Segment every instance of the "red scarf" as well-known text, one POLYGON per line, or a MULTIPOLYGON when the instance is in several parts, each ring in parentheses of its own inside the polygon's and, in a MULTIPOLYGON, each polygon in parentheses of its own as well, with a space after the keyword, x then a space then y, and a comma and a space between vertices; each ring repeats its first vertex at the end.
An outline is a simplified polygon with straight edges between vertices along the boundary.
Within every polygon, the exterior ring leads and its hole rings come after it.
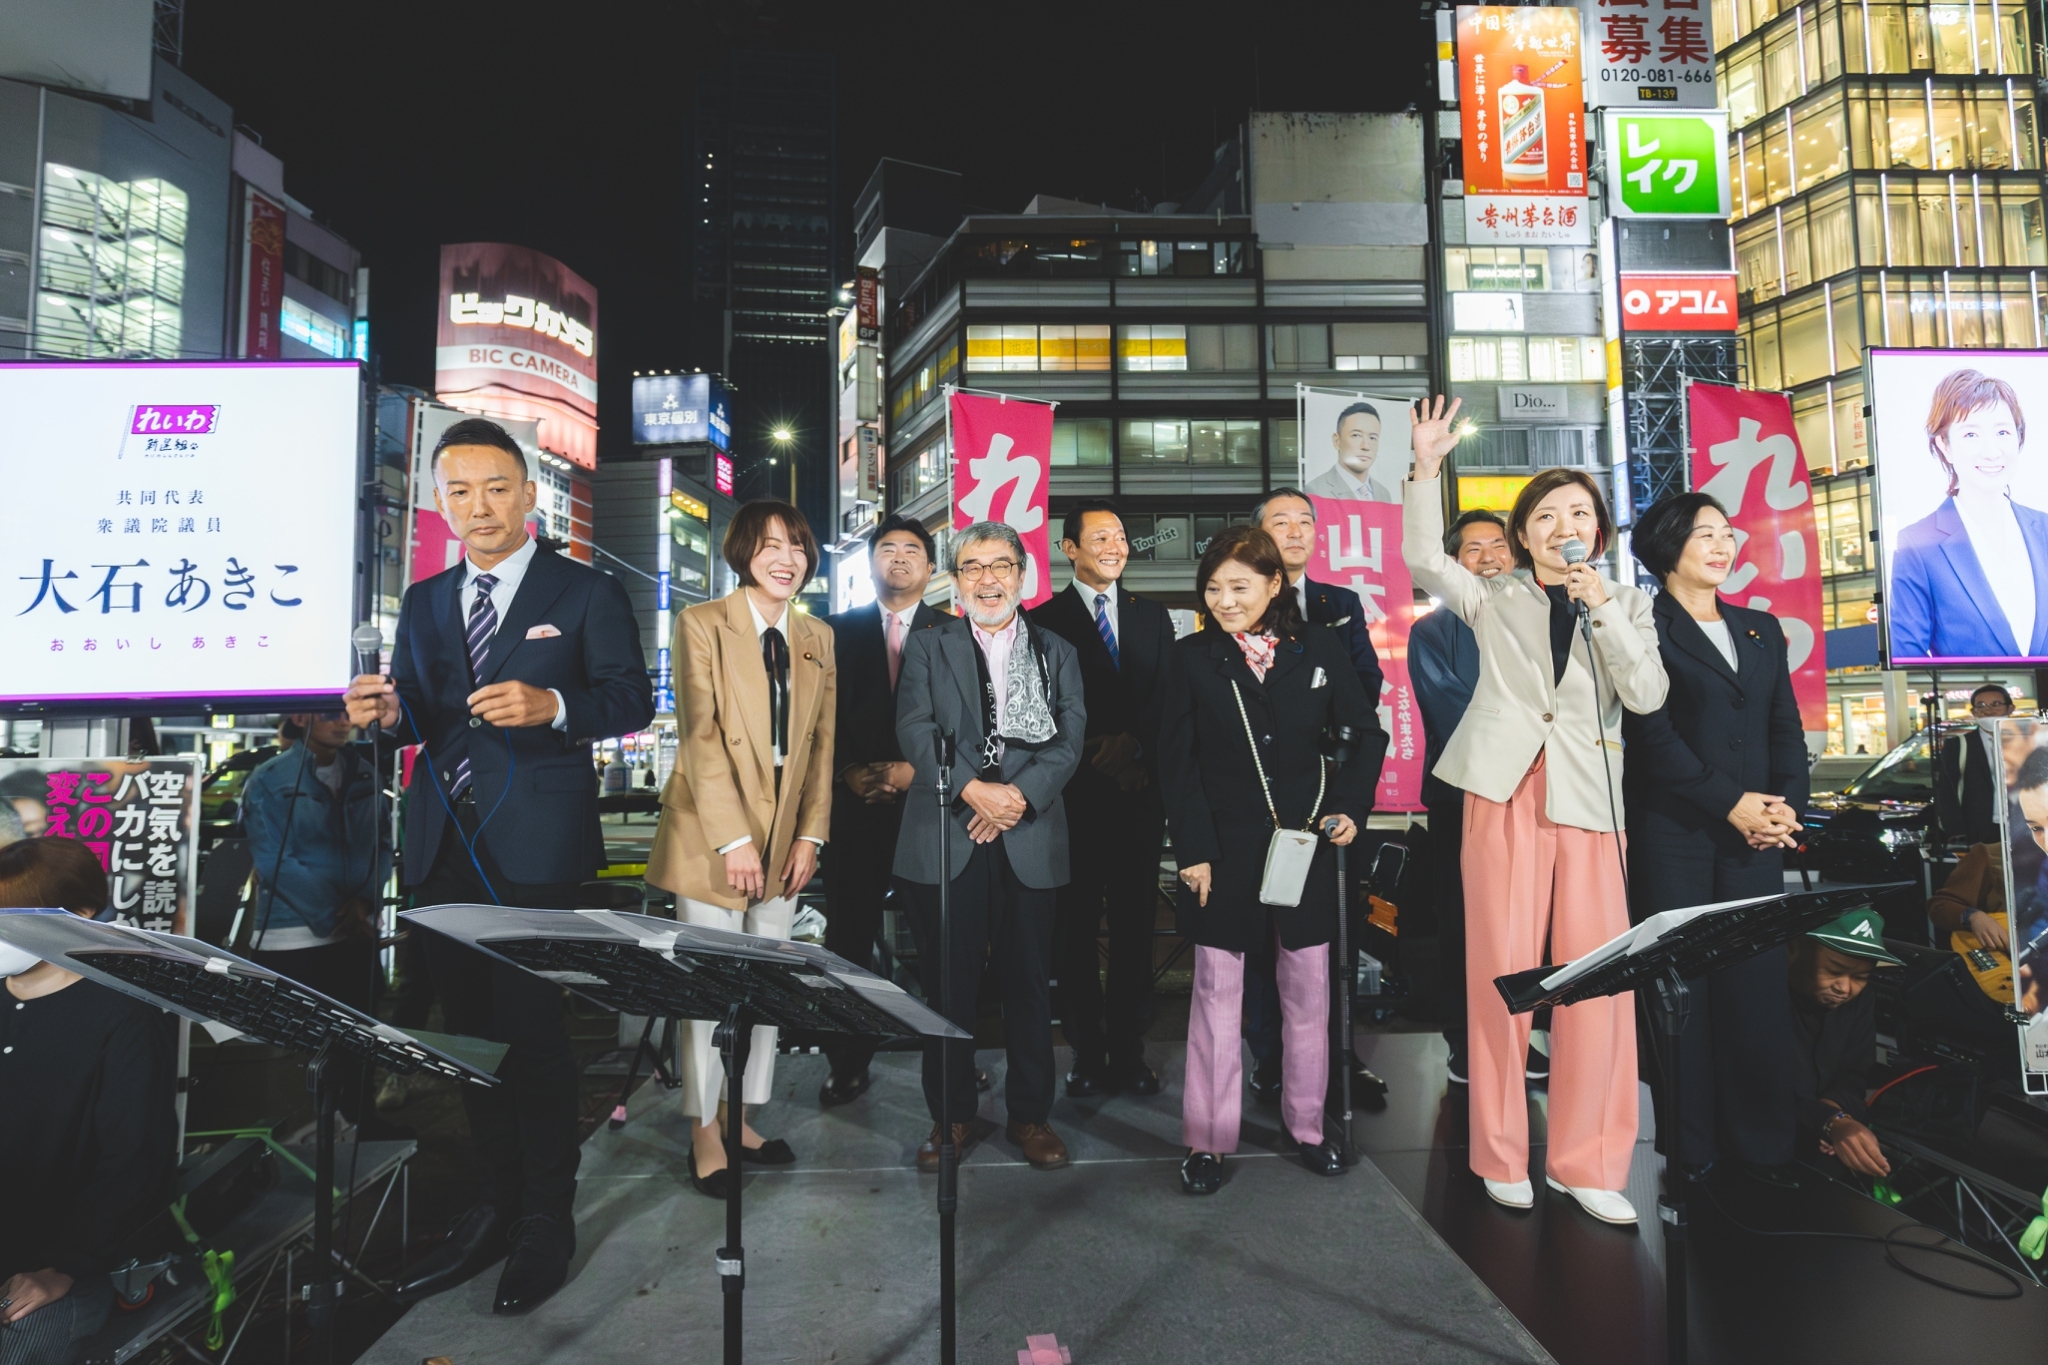
POLYGON ((1262 632, 1256 635, 1245 633, 1233 633, 1231 637, 1237 642, 1243 652, 1247 665, 1262 683, 1273 662, 1277 646, 1277 638, 1272 632, 1262 632))

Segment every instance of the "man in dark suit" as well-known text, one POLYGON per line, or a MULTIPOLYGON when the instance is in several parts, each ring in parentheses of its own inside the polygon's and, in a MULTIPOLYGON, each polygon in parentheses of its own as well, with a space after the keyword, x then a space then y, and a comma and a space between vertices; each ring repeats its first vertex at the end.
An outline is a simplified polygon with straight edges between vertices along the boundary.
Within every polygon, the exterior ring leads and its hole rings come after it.
POLYGON ((1030 612, 1032 622, 1072 643, 1080 659, 1088 720, 1082 762, 1067 789, 1073 878, 1060 893, 1053 966, 1060 986, 1059 1017, 1075 1058, 1065 1084, 1070 1097, 1120 1089, 1144 1096, 1158 1093, 1160 1081, 1144 1057, 1144 1033, 1149 1023, 1153 942, 1164 819, 1157 778, 1157 716, 1160 682, 1176 661, 1172 620, 1163 607, 1132 595, 1118 584, 1130 551, 1119 513, 1108 500, 1083 500, 1065 513, 1060 548, 1073 564, 1073 583, 1030 612), (1098 932, 1106 917, 1110 941, 1106 989, 1098 970, 1098 932))
MULTIPOLYGON (((1360 681, 1378 711, 1385 682, 1369 632, 1370 623, 1359 596, 1349 588, 1309 580, 1305 571, 1313 550, 1316 531, 1314 504, 1300 489, 1285 487, 1272 489, 1254 509, 1251 520, 1274 539, 1304 620, 1334 630, 1344 642, 1360 681)), ((1246 1035, 1255 1059, 1250 1085, 1255 1098, 1268 1106, 1279 1102, 1281 1070, 1280 1008, 1277 983, 1271 972, 1247 974, 1244 1010, 1246 1035)), ((1357 1061, 1350 1040, 1335 1040, 1334 1032, 1341 1027, 1341 1013, 1333 1006, 1333 1067, 1348 1057, 1354 1069, 1354 1090, 1368 1097, 1384 1097, 1387 1084, 1357 1061)), ((1355 896, 1371 864, 1361 842, 1361 855, 1352 860, 1353 886, 1346 895, 1355 896)), ((1349 987, 1353 963, 1333 964, 1330 976, 1333 990, 1349 987)), ((1388 729, 1389 718, 1381 712, 1381 729, 1388 729)))
MULTIPOLYGON (((1996 735, 1986 736, 1980 728, 1976 735, 1954 734, 1943 741, 1936 776, 1937 808, 1945 834, 1951 839, 1965 838, 1970 845, 2000 843, 1996 806, 1997 779, 1993 764, 2001 761, 1996 735)), ((1971 695, 1971 714, 1979 720, 2004 718, 2013 714, 2012 695, 2001 685, 1990 683, 1978 687, 1971 695)))
MULTIPOLYGON (((1428 815, 1430 882, 1439 939, 1439 969, 1450 1080, 1465 1084, 1466 1014, 1463 883, 1461 865, 1464 792, 1434 775, 1434 767, 1463 716, 1479 677, 1479 656, 1475 633, 1454 611, 1439 609, 1421 616, 1410 629, 1408 658, 1411 682, 1423 714, 1426 756, 1423 796, 1428 815)), ((1446 532, 1444 551, 1474 575, 1489 579, 1514 570, 1504 519, 1491 511, 1475 510, 1462 514, 1446 532)))
MULTIPOLYGON (((830 844, 826 853, 827 905, 826 948, 863 967, 870 965, 892 876, 896 842, 912 773, 895 736, 896 692, 905 641, 948 618, 922 602, 936 563, 933 537, 921 522, 891 515, 877 530, 869 558, 877 602, 827 617, 834 634, 838 677, 830 844)), ((869 1089, 873 1041, 836 1037, 825 1048, 832 1069, 818 1096, 826 1107, 850 1102, 869 1089)))
MULTIPOLYGON (((356 677, 346 699, 352 724, 382 724, 399 743, 423 745, 407 801, 406 876, 415 905, 469 902, 569 911, 581 882, 605 864, 589 744, 646 728, 655 713, 652 688, 629 598, 614 578, 539 547, 525 526, 537 496, 519 445, 494 422, 470 418, 448 427, 433 453, 436 505, 468 550, 461 564, 409 588, 402 603, 390 675, 356 677)), ((438 936, 429 936, 426 952, 449 1031, 510 1044, 495 1088, 461 1088, 485 1193, 440 1247, 414 1266, 398 1294, 410 1301, 449 1287, 505 1255, 494 1311, 523 1313, 561 1286, 575 1245, 572 1212, 577 1164, 577 1071, 556 986, 438 936)))
MULTIPOLYGON (((1049 981, 1056 892, 1069 878, 1069 832, 1063 793, 1080 761, 1086 718, 1080 666, 1068 642, 1030 623, 1019 607, 1029 560, 1013 527, 984 521, 956 533, 951 566, 964 615, 913 635, 904 649, 898 699, 897 739, 914 772, 893 864, 899 893, 909 901, 924 985, 955 1024, 972 1031, 985 966, 1000 984, 1007 1061, 1008 1137, 1038 1170, 1068 1166, 1068 1150, 1047 1122, 1055 1095, 1049 981), (939 899, 941 821, 951 821, 951 961, 941 961, 939 899), (936 807, 938 735, 956 738, 947 812, 936 807)), ((943 1122, 963 1151, 970 1140, 977 1099, 971 1047, 928 1040, 924 1053, 923 1085, 934 1128, 916 1156, 920 1171, 938 1170, 943 1122)))

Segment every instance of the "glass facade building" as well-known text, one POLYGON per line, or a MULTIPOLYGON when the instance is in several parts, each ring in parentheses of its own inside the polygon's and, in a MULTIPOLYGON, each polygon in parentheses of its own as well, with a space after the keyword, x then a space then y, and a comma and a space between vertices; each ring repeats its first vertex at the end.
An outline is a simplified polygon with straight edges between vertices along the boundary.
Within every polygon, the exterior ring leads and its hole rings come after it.
MULTIPOLYGON (((1864 355, 1866 347, 2037 348, 2044 345, 2043 282, 2048 256, 2035 85, 2039 34, 2028 6, 2007 0, 1912 4, 1831 0, 1790 6, 1775 0, 1714 0, 1720 102, 1730 113, 1729 171, 1747 383, 1788 392, 1814 485, 1829 652, 1829 754, 1880 753, 1920 723, 1905 701, 1930 689, 1932 679, 1918 674, 1888 685, 1880 671, 1864 355)), ((1985 673, 2033 703, 2032 676, 1985 673)), ((1943 674, 1943 691, 1964 699, 1975 676, 1943 674)))

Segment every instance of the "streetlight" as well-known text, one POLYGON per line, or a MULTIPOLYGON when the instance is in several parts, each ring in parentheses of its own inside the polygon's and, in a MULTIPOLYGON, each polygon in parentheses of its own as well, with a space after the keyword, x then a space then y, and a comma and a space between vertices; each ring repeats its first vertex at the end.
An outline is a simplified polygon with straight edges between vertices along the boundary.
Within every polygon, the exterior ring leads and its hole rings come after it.
MULTIPOLYGON (((794 439, 794 433, 788 425, 782 423, 771 430, 771 439, 779 446, 787 447, 794 439)), ((796 460, 792 457, 790 464, 790 490, 789 501, 794 506, 797 497, 796 460)), ((775 457, 770 456, 770 465, 776 464, 775 457)))

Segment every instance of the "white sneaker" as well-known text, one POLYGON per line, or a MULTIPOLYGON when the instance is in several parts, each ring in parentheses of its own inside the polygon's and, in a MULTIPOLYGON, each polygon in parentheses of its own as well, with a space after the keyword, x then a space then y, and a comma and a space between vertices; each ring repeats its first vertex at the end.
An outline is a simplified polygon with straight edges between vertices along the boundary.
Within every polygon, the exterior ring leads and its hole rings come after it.
POLYGON ((1486 1192, 1494 1201, 1506 1207, 1525 1210, 1533 1207, 1533 1189, 1530 1181, 1526 1179, 1516 1182, 1503 1182, 1490 1179, 1482 1179, 1486 1192))
POLYGON ((1549 1188, 1568 1195, 1577 1201, 1583 1210, 1597 1219, 1612 1224, 1629 1225, 1638 1222, 1636 1210, 1620 1192, 1567 1186, 1553 1178, 1545 1177, 1549 1188))

